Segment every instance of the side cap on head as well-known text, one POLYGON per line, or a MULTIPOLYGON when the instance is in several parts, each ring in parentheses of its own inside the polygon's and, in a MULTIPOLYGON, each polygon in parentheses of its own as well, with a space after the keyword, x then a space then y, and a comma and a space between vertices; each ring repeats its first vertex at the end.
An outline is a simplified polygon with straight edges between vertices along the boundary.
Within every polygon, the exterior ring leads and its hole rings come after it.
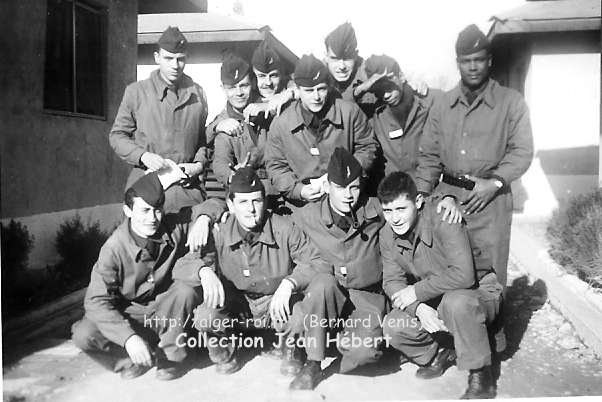
POLYGON ((229 186, 229 191, 231 194, 236 193, 250 193, 258 191, 264 191, 264 187, 263 184, 253 168, 251 167, 244 167, 237 170, 232 177, 231 182, 229 186))
POLYGON ((131 189, 135 192, 136 196, 142 198, 145 202, 153 207, 158 208, 163 206, 165 199, 165 194, 156 172, 152 172, 141 177, 128 188, 131 189))
POLYGON ((222 63, 221 70, 221 80, 223 84, 230 85, 235 85, 243 79, 249 74, 250 67, 248 63, 243 59, 240 56, 230 53, 225 56, 225 57, 222 63))
POLYGON ((165 30, 161 36, 158 41, 158 46, 163 49, 171 53, 182 53, 186 52, 188 42, 184 35, 180 31, 178 27, 170 27, 165 30))
POLYGON ((456 55, 460 56, 472 54, 484 49, 490 50, 490 42, 483 32, 473 23, 462 30, 459 34, 455 45, 456 55))
POLYGON ((253 54, 251 62, 253 67, 258 70, 264 73, 268 73, 274 70, 278 70, 282 72, 282 65, 280 57, 272 47, 264 40, 255 50, 253 54))
POLYGON ((337 147, 334 151, 330 159, 327 170, 328 176, 328 181, 332 182, 340 186, 345 187, 362 175, 362 167, 358 160, 347 150, 341 147, 337 147))
POLYGON ((324 83, 329 83, 329 73, 327 67, 313 55, 303 55, 301 59, 297 63, 294 74, 294 80, 297 86, 308 87, 312 87, 324 83))
POLYGON ((347 22, 340 25, 325 37, 325 45, 328 50, 329 47, 337 58, 348 59, 356 58, 357 52, 357 41, 354 29, 350 23, 347 22))

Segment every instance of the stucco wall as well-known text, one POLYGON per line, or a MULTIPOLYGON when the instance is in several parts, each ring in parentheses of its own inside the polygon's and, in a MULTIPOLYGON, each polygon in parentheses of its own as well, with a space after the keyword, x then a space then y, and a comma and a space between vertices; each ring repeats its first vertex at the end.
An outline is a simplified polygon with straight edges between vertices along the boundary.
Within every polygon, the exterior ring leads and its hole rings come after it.
POLYGON ((1 192, 0 213, 2 218, 22 217, 120 202, 128 170, 127 166, 115 156, 108 143, 108 134, 121 99, 125 86, 136 79, 136 60, 137 2, 129 0, 97 0, 93 3, 107 8, 107 48, 106 73, 107 120, 101 120, 48 114, 43 111, 43 98, 46 16, 46 1, 34 0, 4 0, 1 6, 0 14, 4 16, 0 29, 6 59, 0 65, 0 87, 4 90, 0 101, 1 192))

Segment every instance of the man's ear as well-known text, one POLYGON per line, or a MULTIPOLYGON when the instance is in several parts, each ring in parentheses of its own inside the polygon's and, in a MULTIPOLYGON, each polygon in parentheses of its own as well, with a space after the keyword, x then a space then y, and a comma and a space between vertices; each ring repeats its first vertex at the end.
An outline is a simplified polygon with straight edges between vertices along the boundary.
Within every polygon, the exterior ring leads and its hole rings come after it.
POLYGON ((420 210, 424 204, 425 199, 423 194, 418 194, 416 197, 416 208, 420 210))
POLYGON ((492 66, 492 58, 491 54, 489 54, 488 59, 488 67, 491 68, 492 66))
POLYGON ((158 51, 156 51, 153 53, 155 62, 157 64, 161 63, 160 62, 160 55, 158 51))
POLYGON ((229 212, 232 213, 234 212, 233 203, 233 201, 229 198, 231 197, 226 197, 226 202, 229 212))
POLYGON ((127 216, 125 217, 131 218, 132 216, 132 211, 130 207, 124 204, 122 208, 124 213, 127 216))

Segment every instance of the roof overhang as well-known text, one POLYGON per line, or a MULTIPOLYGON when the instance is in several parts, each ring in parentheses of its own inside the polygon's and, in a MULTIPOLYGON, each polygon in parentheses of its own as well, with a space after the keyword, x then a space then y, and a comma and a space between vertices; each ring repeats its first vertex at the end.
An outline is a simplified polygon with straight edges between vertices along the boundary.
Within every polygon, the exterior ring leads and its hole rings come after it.
POLYGON ((556 32, 593 31, 601 29, 601 11, 600 0, 549 0, 547 1, 528 1, 524 5, 504 13, 491 17, 493 24, 488 35, 491 39, 499 35, 529 33, 556 32))

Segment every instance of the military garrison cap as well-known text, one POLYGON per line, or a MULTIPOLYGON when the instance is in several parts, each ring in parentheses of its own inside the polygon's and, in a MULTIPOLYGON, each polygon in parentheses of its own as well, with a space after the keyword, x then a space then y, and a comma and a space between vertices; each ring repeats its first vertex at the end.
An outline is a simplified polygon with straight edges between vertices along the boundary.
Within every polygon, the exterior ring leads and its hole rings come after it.
POLYGON ((455 45, 456 55, 459 56, 472 54, 484 49, 489 49, 490 43, 484 33, 475 25, 471 24, 462 30, 459 34, 455 45))
POLYGON ((250 67, 248 63, 243 59, 239 56, 234 54, 227 54, 222 63, 221 70, 221 80, 223 84, 230 85, 235 85, 247 76, 249 72, 250 67))
POLYGON ((164 204, 165 196, 163 188, 156 172, 152 172, 141 177, 129 187, 129 189, 125 192, 131 191, 135 192, 135 196, 142 198, 146 203, 156 208, 160 207, 164 204))
POLYGON ((356 58, 357 52, 357 41, 353 27, 349 22, 347 22, 340 25, 325 38, 325 44, 328 51, 329 47, 337 58, 348 59, 356 58))
POLYGON ((328 181, 332 182, 340 186, 346 186, 362 175, 362 167, 356 158, 347 150, 341 147, 337 147, 334 151, 330 159, 327 171, 328 177, 328 181))
POLYGON ((365 70, 367 77, 369 77, 377 73, 382 74, 385 70, 389 73, 392 73, 398 76, 400 75, 401 71, 400 67, 396 60, 389 56, 385 55, 372 55, 366 60, 365 65, 365 70))
POLYGON ((231 194, 236 193, 249 193, 257 191, 264 191, 264 187, 261 181, 255 171, 252 167, 242 167, 236 171, 232 177, 231 182, 229 187, 229 191, 231 194))
POLYGON ((253 54, 251 62, 253 67, 258 70, 264 73, 268 73, 274 70, 281 70, 282 68, 280 56, 276 52, 268 43, 264 40, 255 50, 253 54))
POLYGON ((294 80, 297 86, 306 87, 313 87, 320 84, 329 82, 329 73, 327 67, 313 55, 303 55, 301 59, 297 63, 294 74, 294 80))
POLYGON ((165 30, 161 36, 158 41, 158 46, 163 49, 171 53, 185 53, 188 41, 187 40, 177 27, 170 27, 165 30))

